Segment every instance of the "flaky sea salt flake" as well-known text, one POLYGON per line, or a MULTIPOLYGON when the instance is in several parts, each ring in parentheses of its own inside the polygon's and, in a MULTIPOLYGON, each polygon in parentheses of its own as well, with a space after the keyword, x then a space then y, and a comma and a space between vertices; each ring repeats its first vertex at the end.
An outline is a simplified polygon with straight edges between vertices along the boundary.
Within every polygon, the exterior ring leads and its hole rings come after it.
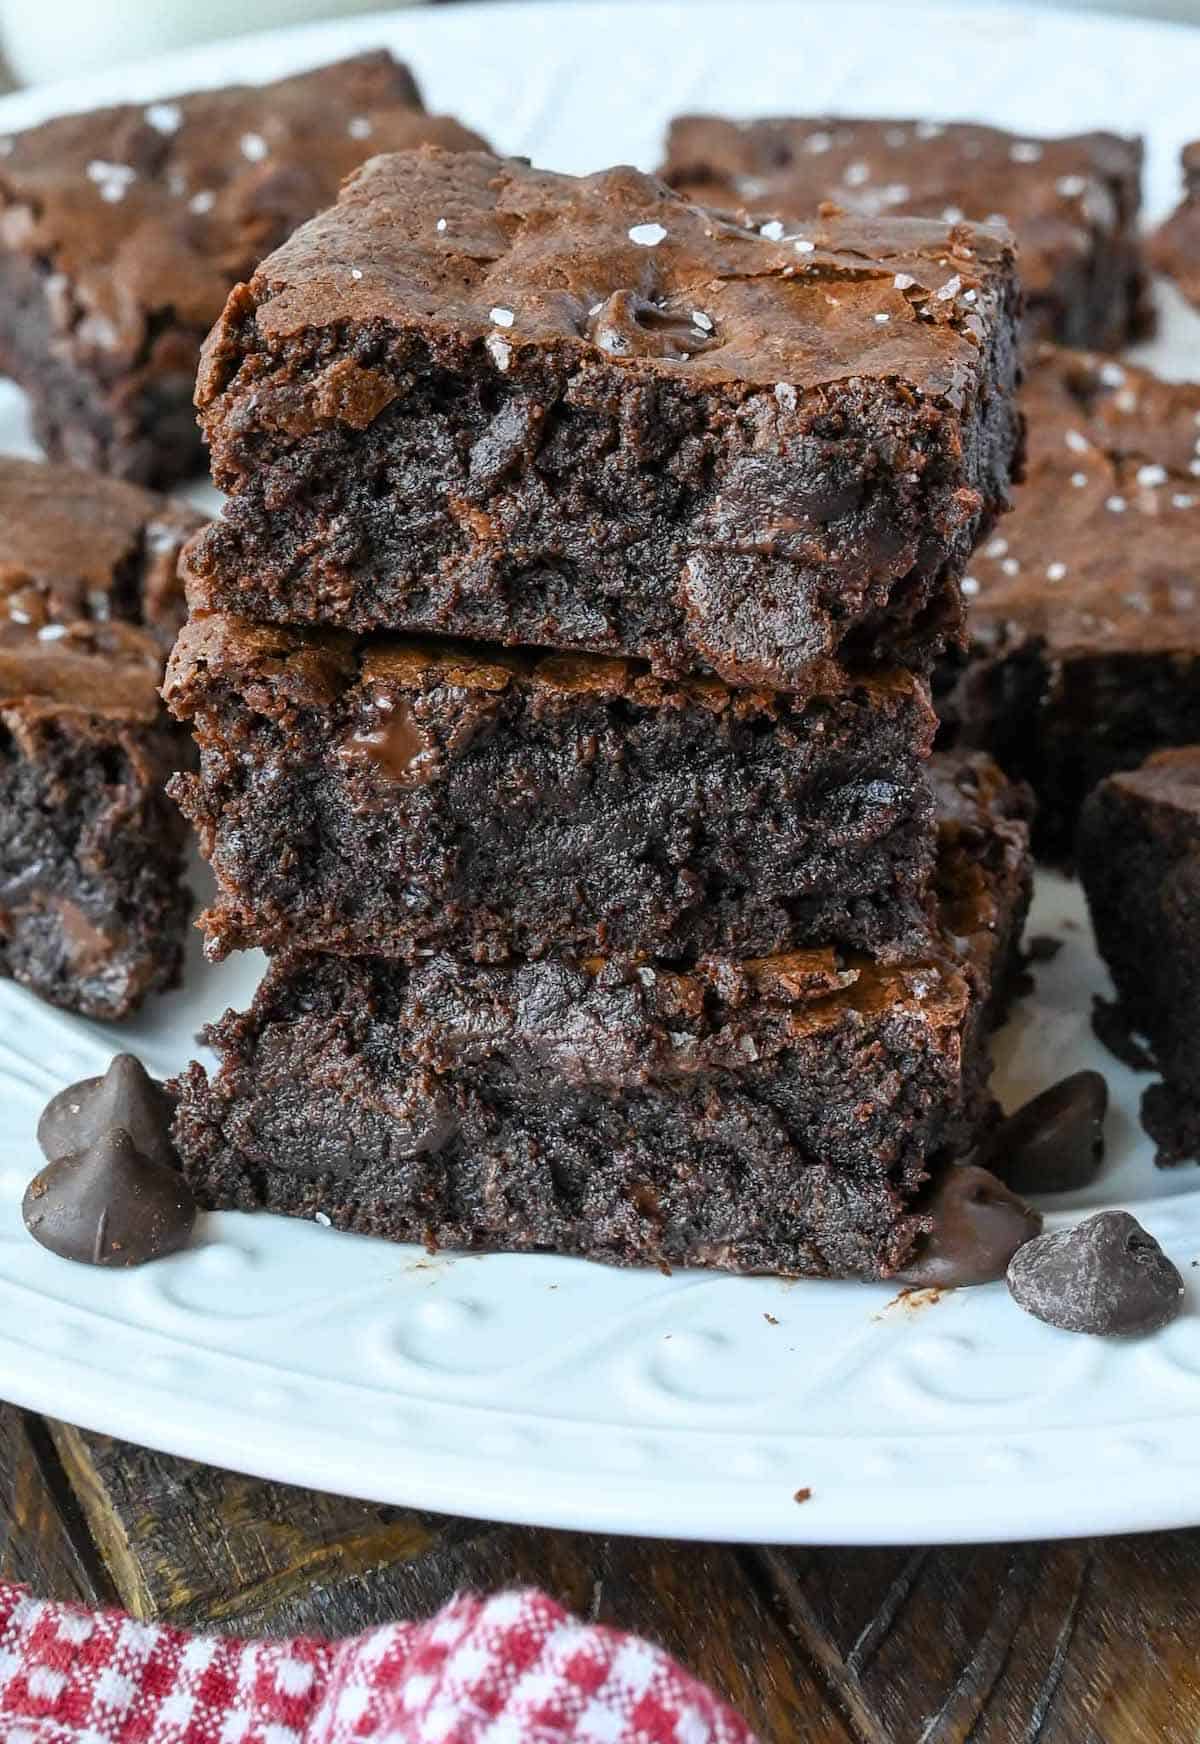
POLYGON ((182 123, 182 110, 178 104, 170 102, 157 102, 148 105, 144 111, 144 117, 149 126, 161 134, 168 135, 177 132, 182 123))
POLYGON ((137 180, 137 172, 129 165, 96 159, 89 162, 86 169, 87 176, 97 187, 102 199, 111 204, 121 201, 129 187, 137 180))

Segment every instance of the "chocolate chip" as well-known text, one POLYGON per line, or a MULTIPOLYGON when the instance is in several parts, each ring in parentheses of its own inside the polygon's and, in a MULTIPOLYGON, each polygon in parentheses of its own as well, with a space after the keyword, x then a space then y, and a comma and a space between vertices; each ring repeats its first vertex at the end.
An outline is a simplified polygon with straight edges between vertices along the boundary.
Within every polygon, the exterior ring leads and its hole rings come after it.
POLYGON ((135 1266, 176 1251, 186 1244, 197 1214, 191 1191, 177 1170, 140 1152, 128 1132, 118 1126, 105 1132, 84 1150, 52 1160, 27 1188, 22 1207, 26 1227, 39 1243, 65 1259, 107 1267, 135 1266))
POLYGON ((990 1133, 980 1151, 980 1160, 1015 1193, 1063 1193, 1084 1187, 1094 1181, 1104 1157, 1104 1122, 1109 1098, 1107 1082, 1101 1073, 1087 1069, 1069 1076, 1031 1099, 990 1133))
POLYGON ((1181 1308, 1184 1288, 1181 1275, 1156 1241, 1128 1212, 1107 1210, 1071 1229, 1044 1234, 1017 1251, 1008 1269, 1008 1286, 1017 1304, 1036 1317, 1063 1330, 1105 1335, 1144 1333, 1159 1328, 1175 1318, 1181 1308))
POLYGON ((1041 1231, 1042 1218, 986 1169, 966 1163, 949 1166, 919 1209, 934 1220, 933 1232, 921 1237, 911 1260, 895 1275, 900 1281, 923 1287, 952 1287, 990 1282, 1002 1278, 1015 1251, 1041 1231))
POLYGON ((1156 1064, 1152 1052, 1130 1030, 1124 1011, 1118 1003, 1095 996, 1093 1000, 1092 1029, 1097 1038, 1120 1061, 1136 1071, 1146 1072, 1156 1070, 1156 1064))
POLYGON ((37 1136, 43 1153, 51 1161, 86 1149, 106 1132, 121 1126, 130 1136, 141 1155, 162 1164, 174 1165, 177 1160, 170 1136, 176 1102, 132 1054, 118 1054, 102 1077, 87 1078, 58 1093, 47 1105, 39 1121, 37 1136))
POLYGON ((1026 957, 1029 962, 1041 964, 1053 961, 1063 948, 1065 941, 1058 937, 1046 934, 1039 934, 1030 936, 1026 943, 1026 957))

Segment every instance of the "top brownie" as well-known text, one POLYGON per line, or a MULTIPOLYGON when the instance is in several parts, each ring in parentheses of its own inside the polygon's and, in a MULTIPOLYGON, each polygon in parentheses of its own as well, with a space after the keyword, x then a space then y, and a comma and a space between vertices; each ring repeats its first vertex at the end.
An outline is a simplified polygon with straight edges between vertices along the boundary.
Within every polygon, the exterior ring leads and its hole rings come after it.
POLYGON ((482 143, 455 122, 426 115, 410 72, 386 53, 377 51, 260 87, 237 87, 59 118, 0 141, 0 367, 30 394, 37 437, 49 455, 153 484, 166 482, 202 468, 202 450, 191 400, 201 340, 219 314, 229 289, 300 223, 334 199, 340 180, 374 151, 403 149, 431 139, 455 148, 482 143))
POLYGON ((740 122, 716 116, 693 115, 676 118, 669 131, 664 177, 691 197, 709 205, 748 208, 764 218, 808 215, 828 200, 847 212, 868 216, 914 214, 1009 223, 1018 239, 1031 335, 1111 350, 1150 330, 1151 312, 1137 226, 1141 194, 1142 140, 1103 132, 1034 140, 977 124, 831 118, 786 118, 740 122))
POLYGON ((1019 289, 1008 235, 941 221, 824 219, 766 236, 703 211, 628 167, 578 179, 487 156, 430 149, 373 160, 345 184, 337 206, 301 229, 234 292, 206 345, 196 394, 218 484, 232 495, 221 519, 192 543, 188 562, 191 603, 273 621, 426 632, 646 658, 661 676, 706 670, 730 681, 803 691, 830 657, 881 657, 921 667, 960 626, 959 577, 976 540, 1006 503, 1021 430, 1013 400, 1019 289))

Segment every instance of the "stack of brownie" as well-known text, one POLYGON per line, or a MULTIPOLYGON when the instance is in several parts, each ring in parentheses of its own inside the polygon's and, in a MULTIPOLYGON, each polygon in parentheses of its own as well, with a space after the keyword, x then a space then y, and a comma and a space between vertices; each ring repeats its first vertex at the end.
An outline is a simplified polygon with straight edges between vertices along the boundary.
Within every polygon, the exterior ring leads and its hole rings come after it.
POLYGON ((262 944, 273 960, 251 1008, 212 1027, 221 1069, 182 1077, 176 1139, 190 1182, 208 1205, 273 1208, 403 1240, 792 1273, 886 1275, 902 1267, 929 1224, 920 1191, 941 1160, 961 1153, 988 1109, 986 1031, 1006 993, 1029 884, 1024 800, 985 757, 934 760, 927 672, 961 627, 960 577, 1004 503, 1021 436, 1013 398, 1020 298, 1006 235, 955 221, 832 218, 760 231, 710 214, 628 168, 576 180, 483 155, 431 149, 374 159, 231 296, 204 352, 197 396, 226 510, 185 555, 191 615, 171 658, 165 696, 199 743, 200 767, 173 787, 217 875, 218 900, 203 918, 211 954, 262 944))

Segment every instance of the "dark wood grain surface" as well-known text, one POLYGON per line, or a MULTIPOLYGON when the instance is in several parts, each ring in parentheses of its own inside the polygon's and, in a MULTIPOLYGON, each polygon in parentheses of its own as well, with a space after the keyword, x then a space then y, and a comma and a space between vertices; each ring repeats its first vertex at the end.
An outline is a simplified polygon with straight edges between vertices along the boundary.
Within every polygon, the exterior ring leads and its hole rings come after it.
POLYGON ((428 1614, 460 1587, 490 1592, 519 1582, 540 1584, 576 1612, 654 1638, 732 1701, 767 1744, 1195 1744, 1200 1732, 1200 1532, 1038 1545, 948 1549, 803 1551, 682 1544, 497 1526, 371 1505, 219 1472, 0 1406, 0 1576, 25 1582, 45 1596, 122 1605, 140 1617, 236 1633, 349 1633, 390 1619, 428 1614))

